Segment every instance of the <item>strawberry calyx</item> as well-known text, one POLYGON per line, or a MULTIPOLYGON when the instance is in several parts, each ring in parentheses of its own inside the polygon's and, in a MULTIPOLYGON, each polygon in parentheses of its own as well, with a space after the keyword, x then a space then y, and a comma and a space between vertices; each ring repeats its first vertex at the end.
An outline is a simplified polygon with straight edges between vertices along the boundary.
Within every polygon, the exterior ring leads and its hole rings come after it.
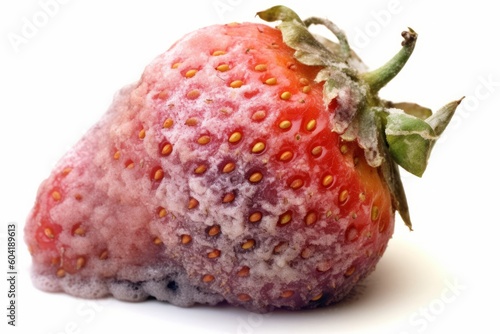
POLYGON ((289 47, 295 50, 294 57, 303 64, 322 68, 316 76, 316 82, 323 83, 323 97, 326 108, 332 113, 332 130, 339 134, 345 141, 355 141, 364 150, 366 160, 371 167, 379 169, 391 192, 394 206, 407 226, 412 230, 412 225, 405 193, 399 172, 399 166, 420 178, 426 169, 431 151, 436 141, 449 123, 462 99, 448 103, 433 114, 431 110, 414 103, 395 103, 380 99, 378 92, 400 72, 413 52, 418 36, 414 30, 410 28, 402 33, 403 41, 401 50, 384 65, 372 71, 367 71, 365 65, 350 47, 347 39, 342 30, 329 20, 313 17, 303 21, 293 10, 284 6, 276 6, 256 14, 262 19, 269 22, 282 21, 277 27, 282 32, 283 40, 289 47), (309 26, 315 24, 323 25, 334 34, 338 42, 331 41, 321 36, 315 36, 309 30, 309 26))

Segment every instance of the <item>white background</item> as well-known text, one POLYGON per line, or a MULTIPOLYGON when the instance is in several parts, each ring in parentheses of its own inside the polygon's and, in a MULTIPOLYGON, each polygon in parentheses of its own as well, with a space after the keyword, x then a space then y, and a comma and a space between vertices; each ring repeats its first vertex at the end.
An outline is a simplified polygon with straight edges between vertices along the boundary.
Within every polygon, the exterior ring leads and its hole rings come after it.
POLYGON ((449 101, 466 96, 452 123, 435 149, 429 167, 422 179, 405 175, 404 180, 416 230, 410 233, 399 219, 394 237, 377 269, 359 288, 356 298, 334 307, 304 312, 277 312, 263 316, 228 307, 198 307, 184 309, 153 301, 136 304, 107 299, 91 302, 64 295, 44 293, 33 288, 29 277, 30 257, 22 240, 24 221, 33 203, 38 185, 50 172, 53 165, 106 110, 116 89, 139 78, 145 65, 184 34, 206 25, 237 21, 258 21, 254 13, 279 3, 268 0, 198 0, 168 1, 25 0, 0 2, 0 235, 2 244, 0 250, 0 331, 11 333, 118 333, 124 331, 167 333, 373 333, 395 334, 471 332, 499 333, 498 318, 499 283, 495 268, 499 264, 500 242, 498 151, 500 80, 498 37, 498 13, 492 2, 484 0, 466 1, 369 0, 281 1, 303 16, 326 16, 342 27, 350 38, 352 46, 371 68, 376 68, 398 51, 401 31, 410 25, 420 36, 413 57, 397 78, 380 93, 385 99, 415 101, 435 109, 449 101), (7 268, 6 225, 14 221, 18 228, 18 316, 16 329, 7 325, 7 268), (36 29, 26 30, 28 24, 37 24, 36 29), (47 9, 46 2, 59 4, 47 9))

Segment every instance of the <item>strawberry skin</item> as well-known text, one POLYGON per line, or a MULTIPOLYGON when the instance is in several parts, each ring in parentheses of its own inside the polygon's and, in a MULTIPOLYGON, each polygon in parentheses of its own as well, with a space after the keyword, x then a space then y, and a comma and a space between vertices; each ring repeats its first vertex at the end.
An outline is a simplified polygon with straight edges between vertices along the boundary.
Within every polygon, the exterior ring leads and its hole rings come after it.
POLYGON ((123 300, 142 300, 150 296, 182 306, 198 303, 215 304, 225 301, 259 313, 277 308, 298 309, 330 304, 342 299, 358 281, 374 270, 394 230, 394 201, 380 168, 371 167, 357 141, 348 141, 333 130, 336 112, 350 101, 341 95, 325 105, 323 82, 314 81, 322 67, 304 65, 294 57, 295 50, 284 44, 281 31, 262 24, 245 23, 206 27, 184 37, 147 67, 139 81, 120 90, 107 113, 58 164, 48 179, 40 186, 34 207, 25 226, 25 238, 33 258, 33 279, 36 286, 46 291, 61 291, 88 298, 112 295, 123 300))

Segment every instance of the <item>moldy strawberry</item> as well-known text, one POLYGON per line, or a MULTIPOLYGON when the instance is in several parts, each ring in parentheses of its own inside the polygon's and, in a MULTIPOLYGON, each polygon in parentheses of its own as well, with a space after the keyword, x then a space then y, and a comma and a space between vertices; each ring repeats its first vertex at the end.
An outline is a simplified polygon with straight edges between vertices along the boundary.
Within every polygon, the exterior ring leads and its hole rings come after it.
POLYGON ((342 31, 329 21, 313 18, 303 21, 287 7, 279 6, 257 14, 266 21, 281 21, 277 29, 261 24, 250 23, 219 25, 203 28, 185 36, 147 67, 139 81, 120 90, 107 113, 60 162, 40 187, 35 204, 25 227, 25 238, 33 258, 33 281, 38 288, 92 298, 112 295, 120 299, 139 301, 151 296, 183 307, 199 303, 214 305, 223 301, 262 313, 278 308, 293 309, 312 308, 337 302, 374 269, 393 234, 396 210, 411 229, 410 215, 399 173, 398 165, 419 176, 424 172, 430 151, 451 118, 460 101, 451 102, 433 114, 427 109, 411 103, 395 103, 381 99, 377 92, 399 72, 412 53, 418 35, 411 29, 403 33, 403 49, 381 68, 370 72, 351 49, 342 31), (335 35, 338 43, 311 34, 307 28, 312 24, 323 24, 335 35))

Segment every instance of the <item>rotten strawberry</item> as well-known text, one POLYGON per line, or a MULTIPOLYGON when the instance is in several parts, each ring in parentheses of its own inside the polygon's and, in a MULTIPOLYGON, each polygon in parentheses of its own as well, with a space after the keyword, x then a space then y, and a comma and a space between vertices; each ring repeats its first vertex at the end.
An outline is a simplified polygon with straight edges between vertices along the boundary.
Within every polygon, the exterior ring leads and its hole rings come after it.
POLYGON ((418 35, 412 29, 403 33, 403 49, 381 68, 369 72, 350 47, 342 31, 329 21, 313 18, 303 21, 287 7, 278 6, 257 14, 266 21, 282 21, 277 29, 262 24, 248 23, 210 26, 188 34, 146 68, 139 81, 120 90, 107 113, 60 162, 40 187, 35 204, 25 227, 25 237, 33 258, 33 279, 39 288, 92 298, 110 295, 126 300, 142 300, 150 296, 186 307, 197 303, 216 304, 223 301, 260 312, 281 308, 293 309, 310 308, 337 302, 374 269, 393 234, 396 210, 411 229, 409 212, 397 165, 419 176, 424 172, 431 148, 448 123, 459 101, 453 102, 434 113, 415 104, 382 101, 377 92, 399 72, 412 53, 418 35), (337 43, 311 34, 307 28, 312 24, 323 24, 337 37, 337 43))

